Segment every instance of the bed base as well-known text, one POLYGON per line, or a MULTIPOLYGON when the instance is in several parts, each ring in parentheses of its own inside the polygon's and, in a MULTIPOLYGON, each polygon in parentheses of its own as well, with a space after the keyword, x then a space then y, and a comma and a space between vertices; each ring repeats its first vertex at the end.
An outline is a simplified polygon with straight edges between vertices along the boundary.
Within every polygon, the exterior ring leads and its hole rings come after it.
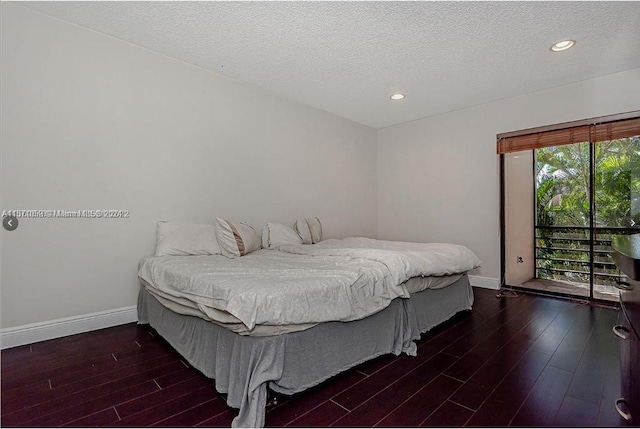
POLYGON ((396 299, 385 309, 364 319, 350 322, 328 322, 319 324, 307 330, 269 337, 242 336, 198 317, 177 314, 163 306, 142 287, 138 301, 138 323, 150 325, 188 362, 207 377, 214 379, 217 391, 227 395, 227 405, 239 409, 239 414, 232 422, 232 427, 264 427, 268 390, 288 395, 300 392, 316 385, 331 377, 359 364, 388 353, 415 355, 416 347, 414 340, 419 338, 421 333, 448 319, 461 310, 470 309, 473 301, 473 294, 466 275, 455 283, 443 289, 429 290, 415 294, 409 299, 396 299))

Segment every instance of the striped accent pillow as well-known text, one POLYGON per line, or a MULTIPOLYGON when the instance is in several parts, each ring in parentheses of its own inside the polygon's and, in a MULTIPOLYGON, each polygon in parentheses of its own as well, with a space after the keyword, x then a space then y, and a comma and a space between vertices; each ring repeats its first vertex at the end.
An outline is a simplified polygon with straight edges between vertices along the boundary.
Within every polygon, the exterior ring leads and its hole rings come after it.
POLYGON ((318 217, 300 217, 296 222, 294 226, 294 230, 298 233, 304 244, 314 244, 320 242, 322 239, 322 226, 320 221, 318 217))
POLYGON ((245 223, 235 223, 224 219, 216 218, 216 233, 218 244, 223 255, 231 258, 243 256, 261 248, 260 238, 254 228, 245 223))

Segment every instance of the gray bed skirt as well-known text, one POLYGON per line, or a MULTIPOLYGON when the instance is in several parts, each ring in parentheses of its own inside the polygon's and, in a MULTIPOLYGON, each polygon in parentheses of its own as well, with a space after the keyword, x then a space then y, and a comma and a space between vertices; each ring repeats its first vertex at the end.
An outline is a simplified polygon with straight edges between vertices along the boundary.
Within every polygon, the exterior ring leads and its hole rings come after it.
POLYGON ((142 287, 138 298, 138 323, 150 325, 180 354, 195 368, 214 380, 217 391, 227 394, 227 405, 239 409, 239 414, 233 421, 233 427, 264 427, 267 387, 279 393, 292 394, 302 391, 352 367, 381 355, 391 353, 397 355, 403 352, 415 356, 416 346, 414 340, 419 338, 421 333, 448 319, 461 310, 470 309, 473 302, 472 290, 466 275, 455 283, 443 289, 428 290, 412 295, 410 299, 396 299, 385 309, 364 319, 350 322, 326 322, 303 331, 268 337, 243 336, 197 317, 177 314, 163 306, 142 287))
POLYGON ((417 325, 420 333, 426 332, 445 321, 449 319, 459 312, 465 310, 471 310, 474 300, 473 290, 466 274, 454 283, 446 287, 439 289, 429 289, 422 292, 412 294, 409 300, 403 300, 405 305, 408 317, 415 317, 413 324, 417 325))

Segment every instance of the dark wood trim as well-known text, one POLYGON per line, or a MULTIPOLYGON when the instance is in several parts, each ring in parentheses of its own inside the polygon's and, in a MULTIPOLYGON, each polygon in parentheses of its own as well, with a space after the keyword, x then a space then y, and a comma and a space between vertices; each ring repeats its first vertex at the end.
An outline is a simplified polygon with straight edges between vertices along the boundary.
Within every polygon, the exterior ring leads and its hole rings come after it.
MULTIPOLYGON (((590 284, 589 293, 589 299, 590 301, 594 299, 594 286, 595 268, 594 261, 595 263, 594 247, 596 231, 595 230, 595 218, 596 214, 595 209, 595 182, 594 178, 595 174, 595 141, 590 138, 589 147, 590 164, 589 167, 589 202, 590 206, 589 229, 590 238, 589 243, 589 263, 590 271, 589 280, 590 284)), ((593 132, 595 127, 591 126, 591 132, 593 132)))
POLYGON ((505 283, 506 265, 506 248, 505 250, 506 242, 505 232, 506 234, 505 203, 505 158, 504 154, 500 154, 500 197, 499 195, 500 203, 499 213, 500 221, 500 288, 502 288, 505 283))

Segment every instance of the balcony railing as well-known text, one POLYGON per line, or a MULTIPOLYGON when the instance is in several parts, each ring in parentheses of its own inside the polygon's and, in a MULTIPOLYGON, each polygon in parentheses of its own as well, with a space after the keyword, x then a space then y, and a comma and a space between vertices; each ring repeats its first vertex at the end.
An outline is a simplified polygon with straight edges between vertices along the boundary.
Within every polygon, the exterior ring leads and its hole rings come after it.
POLYGON ((638 233, 640 228, 622 228, 616 227, 594 228, 593 233, 589 227, 537 226, 535 230, 535 256, 536 278, 564 281, 590 285, 591 267, 593 263, 593 284, 614 287, 616 283, 626 278, 617 268, 612 258, 611 240, 614 235, 638 233), (592 243, 590 234, 594 235, 592 243))

